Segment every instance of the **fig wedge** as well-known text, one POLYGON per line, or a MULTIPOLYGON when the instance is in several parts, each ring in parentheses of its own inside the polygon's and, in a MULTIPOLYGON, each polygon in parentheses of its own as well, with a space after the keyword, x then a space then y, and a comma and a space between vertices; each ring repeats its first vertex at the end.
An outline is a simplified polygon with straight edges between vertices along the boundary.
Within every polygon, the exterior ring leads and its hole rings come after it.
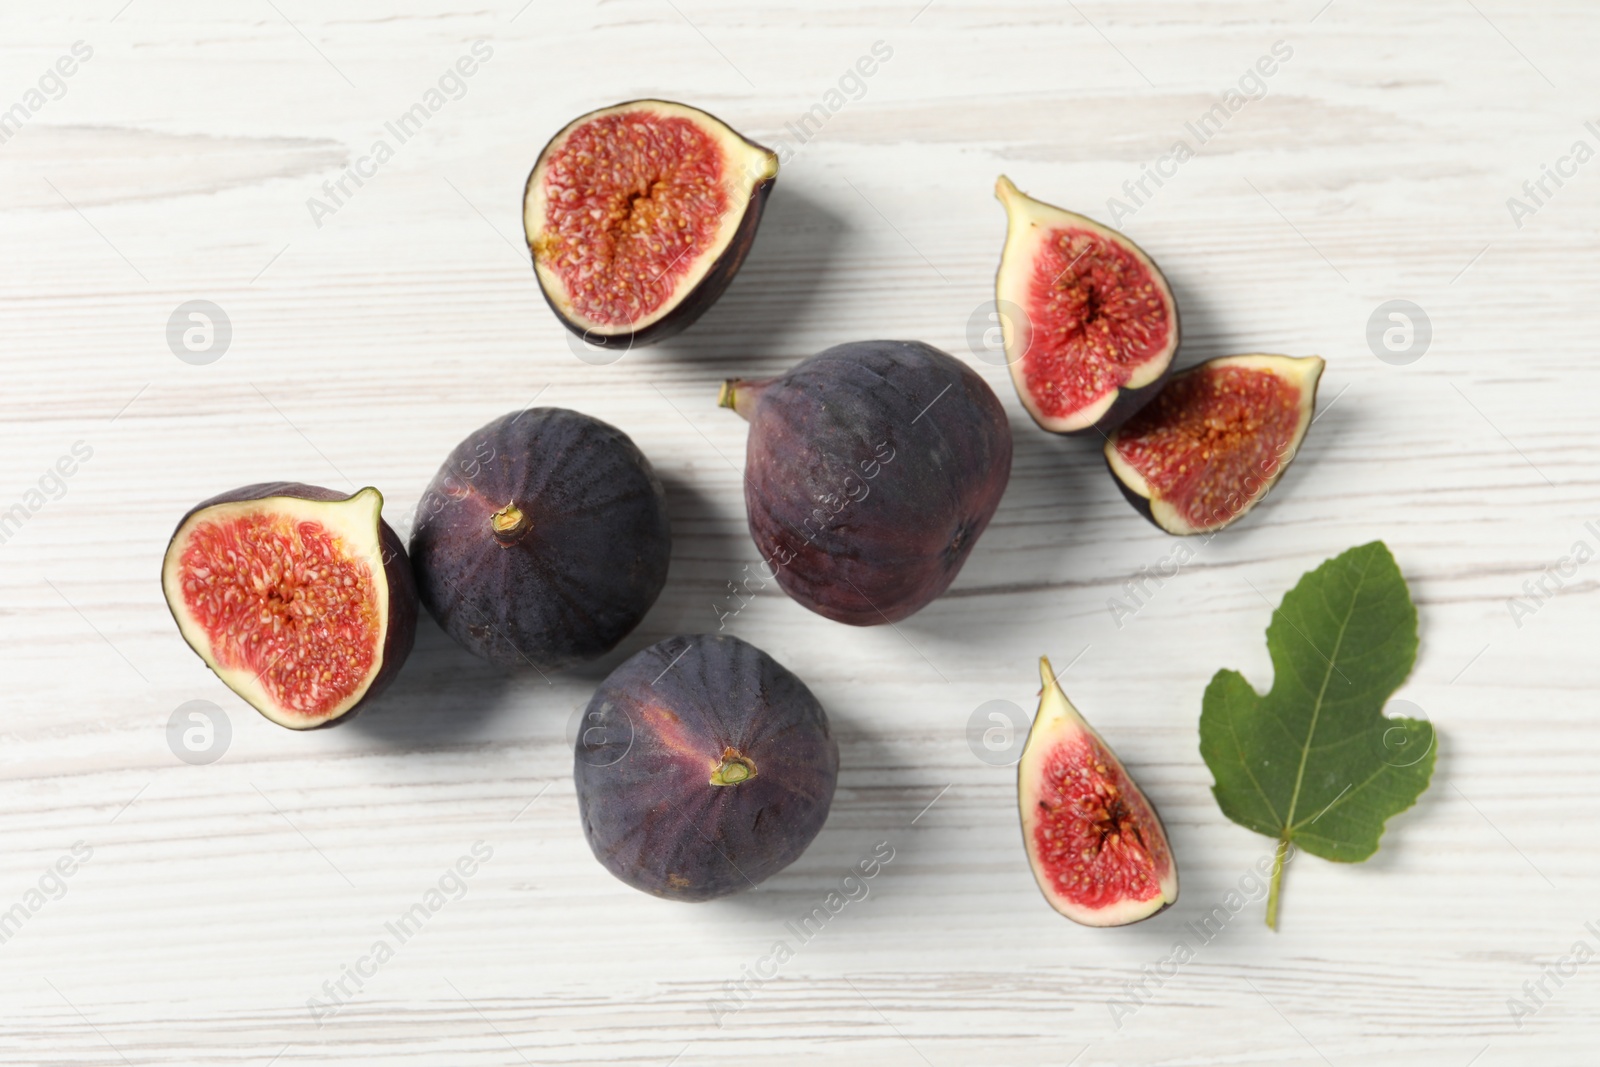
POLYGON ((1214 532, 1237 520, 1263 498, 1292 462, 1312 421, 1317 387, 1325 364, 1321 358, 1258 354, 1215 358, 1174 376, 1156 399, 1109 436, 1103 448, 1107 463, 1123 494, 1138 511, 1164 531, 1178 536, 1214 532))
POLYGON ((1125 925, 1145 919, 1170 906, 1178 897, 1178 873, 1160 817, 1109 747, 1065 696, 1046 658, 1040 658, 1041 700, 1019 764, 1018 798, 1025 847, 1035 879, 1049 904, 1059 913, 1083 925, 1102 927, 1125 925))
POLYGON ((1155 262, 1128 237, 1089 218, 1028 197, 1003 175, 997 180, 996 195, 1007 211, 1007 235, 996 280, 996 300, 1007 362, 1022 404, 1040 427, 1059 434, 1080 434, 1116 426, 1155 396, 1170 369, 1180 337, 1178 308, 1171 290, 1155 262))

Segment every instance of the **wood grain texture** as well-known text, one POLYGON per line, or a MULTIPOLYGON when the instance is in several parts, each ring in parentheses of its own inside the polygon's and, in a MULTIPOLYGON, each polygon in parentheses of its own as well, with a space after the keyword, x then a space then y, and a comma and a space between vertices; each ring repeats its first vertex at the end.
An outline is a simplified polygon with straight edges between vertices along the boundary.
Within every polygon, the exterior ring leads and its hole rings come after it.
POLYGON ((1580 540, 1600 549, 1595 416, 1600 162, 1586 161, 1517 226, 1505 202, 1582 140, 1599 149, 1594 6, 1567 2, 1193 2, 608 0, 597 3, 79 0, 0 14, 0 110, 18 102, 79 39, 94 53, 0 148, 0 512, 17 502, 80 440, 93 454, 0 548, 0 913, 25 896, 76 841, 93 853, 0 948, 0 1062, 19 1064, 896 1064, 1574 1064, 1592 1062, 1600 1019, 1600 962, 1578 967, 1521 1026, 1506 1005, 1600 923, 1595 639, 1600 562, 1554 570, 1580 540), (768 588, 726 625, 800 674, 830 711, 842 744, 840 788, 828 826, 799 863, 746 896, 691 908, 647 898, 617 883, 589 856, 576 816, 567 723, 611 665, 664 635, 715 629, 728 584, 754 563, 740 492, 745 424, 714 405, 721 378, 772 373, 834 342, 914 336, 967 358, 1003 397, 1016 434, 1016 468, 999 513, 949 595, 893 630, 828 624, 768 588), (272 477, 382 490, 401 533, 441 458, 468 430, 537 397, 625 427, 667 482, 677 544, 667 591, 640 630, 607 660, 548 683, 484 669, 425 621, 415 655, 383 702, 350 726, 303 737, 274 727, 235 700, 182 644, 159 597, 158 562, 172 524, 197 499, 272 477), (994 176, 1111 222, 1107 205, 1279 40, 1293 57, 1121 225, 1166 268, 1185 317, 1180 365, 1244 350, 1324 355, 1323 410, 1297 463, 1261 508, 1204 547, 1120 626, 1106 602, 1177 546, 1126 508, 1091 442, 1054 440, 1030 426, 1004 373, 968 345, 968 317, 986 303, 1004 230, 994 176), (1364 865, 1294 862, 1276 935, 1252 902, 1177 972, 1147 981, 1185 927, 1215 909, 1271 845, 1221 817, 1196 748, 1200 692, 1219 666, 1270 684, 1263 630, 1281 593, 1322 558, 1379 536, 1393 548, 1420 608, 1421 657, 1402 691, 1441 731, 1435 783, 1364 865), (577 359, 540 298, 519 239, 521 184, 540 144, 576 113, 640 95, 687 99, 764 142, 792 147, 749 262, 721 303, 681 338, 603 367, 577 359), (1038 654, 1074 664, 1063 681, 1163 811, 1183 873, 1182 899, 1158 919, 1123 931, 1074 928, 1039 900, 1016 837, 1012 772, 976 760, 965 739, 969 715, 990 699, 1032 710, 1038 654), (306 206, 480 39, 494 55, 320 227, 306 206), (466 885, 320 1026, 306 1007, 479 841, 494 851, 466 885), (195 698, 224 707, 234 735, 220 762, 190 767, 167 749, 168 716, 195 698), (175 307, 213 300, 232 321, 232 347, 206 367, 178 361, 165 337, 175 307), (1368 317, 1391 298, 1422 306, 1434 339, 1417 362, 1391 366, 1368 348, 1368 317), (802 945, 790 931, 880 841, 895 850, 870 890, 802 945), (803 145, 788 131, 877 40, 894 55, 803 145), (781 938, 794 957, 718 1010, 781 938), (1507 603, 1548 572, 1544 602, 1518 619, 1507 603), (1117 1020, 1108 1004, 1144 977, 1148 1002, 1117 1020))

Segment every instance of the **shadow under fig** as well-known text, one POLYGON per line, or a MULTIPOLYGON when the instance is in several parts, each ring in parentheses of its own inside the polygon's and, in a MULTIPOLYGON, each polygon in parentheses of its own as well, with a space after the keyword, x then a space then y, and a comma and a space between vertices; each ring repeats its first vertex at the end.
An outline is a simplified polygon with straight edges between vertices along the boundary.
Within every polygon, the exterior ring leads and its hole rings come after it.
POLYGON ((742 512, 736 525, 719 513, 715 500, 689 479, 658 469, 657 473, 665 489, 673 546, 666 584, 654 605, 638 626, 614 650, 595 660, 568 668, 564 674, 596 685, 630 656, 665 639, 682 634, 715 633, 719 627, 715 608, 727 593, 727 583, 743 576, 743 567, 760 561, 746 532, 742 512))
POLYGON ((1261 350, 1259 345, 1246 339, 1242 347, 1231 339, 1206 289, 1192 285, 1182 273, 1163 272, 1179 311, 1180 345, 1173 362, 1173 373, 1180 372, 1208 359, 1220 356, 1244 354, 1261 350))
POLYGON ((782 343, 811 315, 845 232, 844 221, 808 191, 786 183, 780 178, 768 199, 752 250, 727 290, 703 316, 682 333, 647 350, 678 360, 701 362, 733 362, 742 365, 761 357, 797 358, 782 343))
POLYGON ((438 747, 459 743, 497 715, 510 709, 503 697, 516 680, 511 673, 487 663, 463 649, 438 627, 426 610, 420 608, 414 649, 389 689, 352 721, 349 728, 388 743, 410 747, 438 747))

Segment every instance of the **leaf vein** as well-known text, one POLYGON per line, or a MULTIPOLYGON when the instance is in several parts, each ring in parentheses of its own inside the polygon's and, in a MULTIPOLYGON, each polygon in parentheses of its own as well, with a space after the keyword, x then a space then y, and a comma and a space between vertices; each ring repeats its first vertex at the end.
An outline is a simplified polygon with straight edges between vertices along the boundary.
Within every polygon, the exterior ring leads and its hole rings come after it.
MULTIPOLYGON (((1370 555, 1364 565, 1350 597, 1349 608, 1342 620, 1333 650, 1333 657, 1328 659, 1328 670, 1324 672, 1322 686, 1313 705, 1310 724, 1302 750, 1296 780, 1290 799, 1288 814, 1284 821, 1286 830, 1292 824, 1303 782, 1310 745, 1314 736, 1328 685, 1335 670, 1335 663, 1351 618, 1354 614, 1361 589, 1371 565, 1370 555)), ((1327 603, 1324 594, 1321 598, 1327 603)))

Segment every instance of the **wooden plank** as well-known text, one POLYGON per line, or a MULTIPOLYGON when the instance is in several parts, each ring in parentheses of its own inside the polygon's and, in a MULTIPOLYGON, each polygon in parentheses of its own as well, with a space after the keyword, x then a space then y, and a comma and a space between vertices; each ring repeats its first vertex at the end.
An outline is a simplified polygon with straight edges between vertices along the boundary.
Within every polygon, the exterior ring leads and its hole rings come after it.
POLYGON ((1518 221, 1506 204, 1583 139, 1597 149, 1592 4, 1120 3, 740 4, 725 0, 505 5, 114 2, 0 13, 0 110, 19 100, 80 39, 94 51, 1 147, 0 511, 23 498, 78 441, 93 453, 0 549, 0 912, 21 900, 75 844, 90 855, 0 948, 0 1063, 543 1063, 1228 1064, 1585 1062, 1600 1014, 1600 973, 1581 966, 1521 1021, 1506 1004, 1600 925, 1592 665, 1599 572, 1586 563, 1521 618, 1507 604, 1594 535, 1598 164, 1586 162, 1518 221), (720 379, 774 373, 826 345, 874 336, 918 337, 967 358, 1001 395, 1016 433, 1015 473, 999 513, 949 595, 895 629, 846 630, 766 590, 726 624, 803 676, 829 709, 842 745, 840 789, 826 830, 795 866, 744 897, 689 908, 649 899, 615 882, 590 857, 575 814, 568 723, 610 666, 665 635, 716 629, 727 586, 758 558, 743 528, 743 423, 714 405, 720 379), (265 477, 380 488, 402 533, 436 464, 469 429, 532 399, 594 413, 633 434, 666 481, 677 543, 666 594, 621 650, 552 682, 487 671, 428 623, 393 695, 351 727, 302 737, 267 724, 223 689, 175 635, 155 575, 170 527, 195 499, 265 477), (1273 498, 1119 620, 1106 605, 1176 545, 1126 509, 1090 442, 1055 440, 1031 427, 1000 368, 972 352, 967 321, 987 301, 1004 226, 991 186, 1002 171, 1027 190, 1121 224, 1165 266, 1184 310, 1184 363, 1241 350, 1327 357, 1322 418, 1273 498), (1405 690, 1442 734, 1435 784, 1365 865, 1294 864, 1277 935, 1251 902, 1184 965, 1162 972, 1175 940, 1236 890, 1270 844, 1221 818, 1195 744, 1200 691, 1219 666, 1266 686, 1269 604, 1320 559, 1378 536, 1393 547, 1421 608, 1421 658, 1405 690), (601 367, 577 359, 538 295, 520 245, 520 187, 539 145, 582 110, 639 95, 679 96, 791 151, 750 261, 719 306, 682 338, 601 367), (1183 899, 1152 923, 1100 933, 1062 923, 1038 899, 1016 837, 1011 772, 975 760, 964 739, 968 715, 989 699, 1031 708, 1039 653, 1075 662, 1066 681, 1163 810, 1183 869, 1183 899), (478 39, 494 54, 378 173, 317 225, 308 206, 478 39), (1126 192, 1277 41, 1293 54, 1163 185, 1126 192), (359 988, 343 975, 480 840, 493 857, 359 988), (220 763, 189 767, 165 747, 167 717, 191 698, 224 706, 234 735, 220 763), (176 306, 213 300, 234 329, 226 356, 204 367, 174 359, 164 332, 176 306), (1396 297, 1426 310, 1434 340, 1418 362, 1394 367, 1369 350, 1368 318, 1396 297), (804 943, 789 928, 881 841, 895 852, 870 890, 804 943), (878 40, 893 56, 803 144, 791 129, 878 40), (343 1001, 318 1025, 307 1000, 343 1001), (794 957, 764 976, 777 941, 794 957))

